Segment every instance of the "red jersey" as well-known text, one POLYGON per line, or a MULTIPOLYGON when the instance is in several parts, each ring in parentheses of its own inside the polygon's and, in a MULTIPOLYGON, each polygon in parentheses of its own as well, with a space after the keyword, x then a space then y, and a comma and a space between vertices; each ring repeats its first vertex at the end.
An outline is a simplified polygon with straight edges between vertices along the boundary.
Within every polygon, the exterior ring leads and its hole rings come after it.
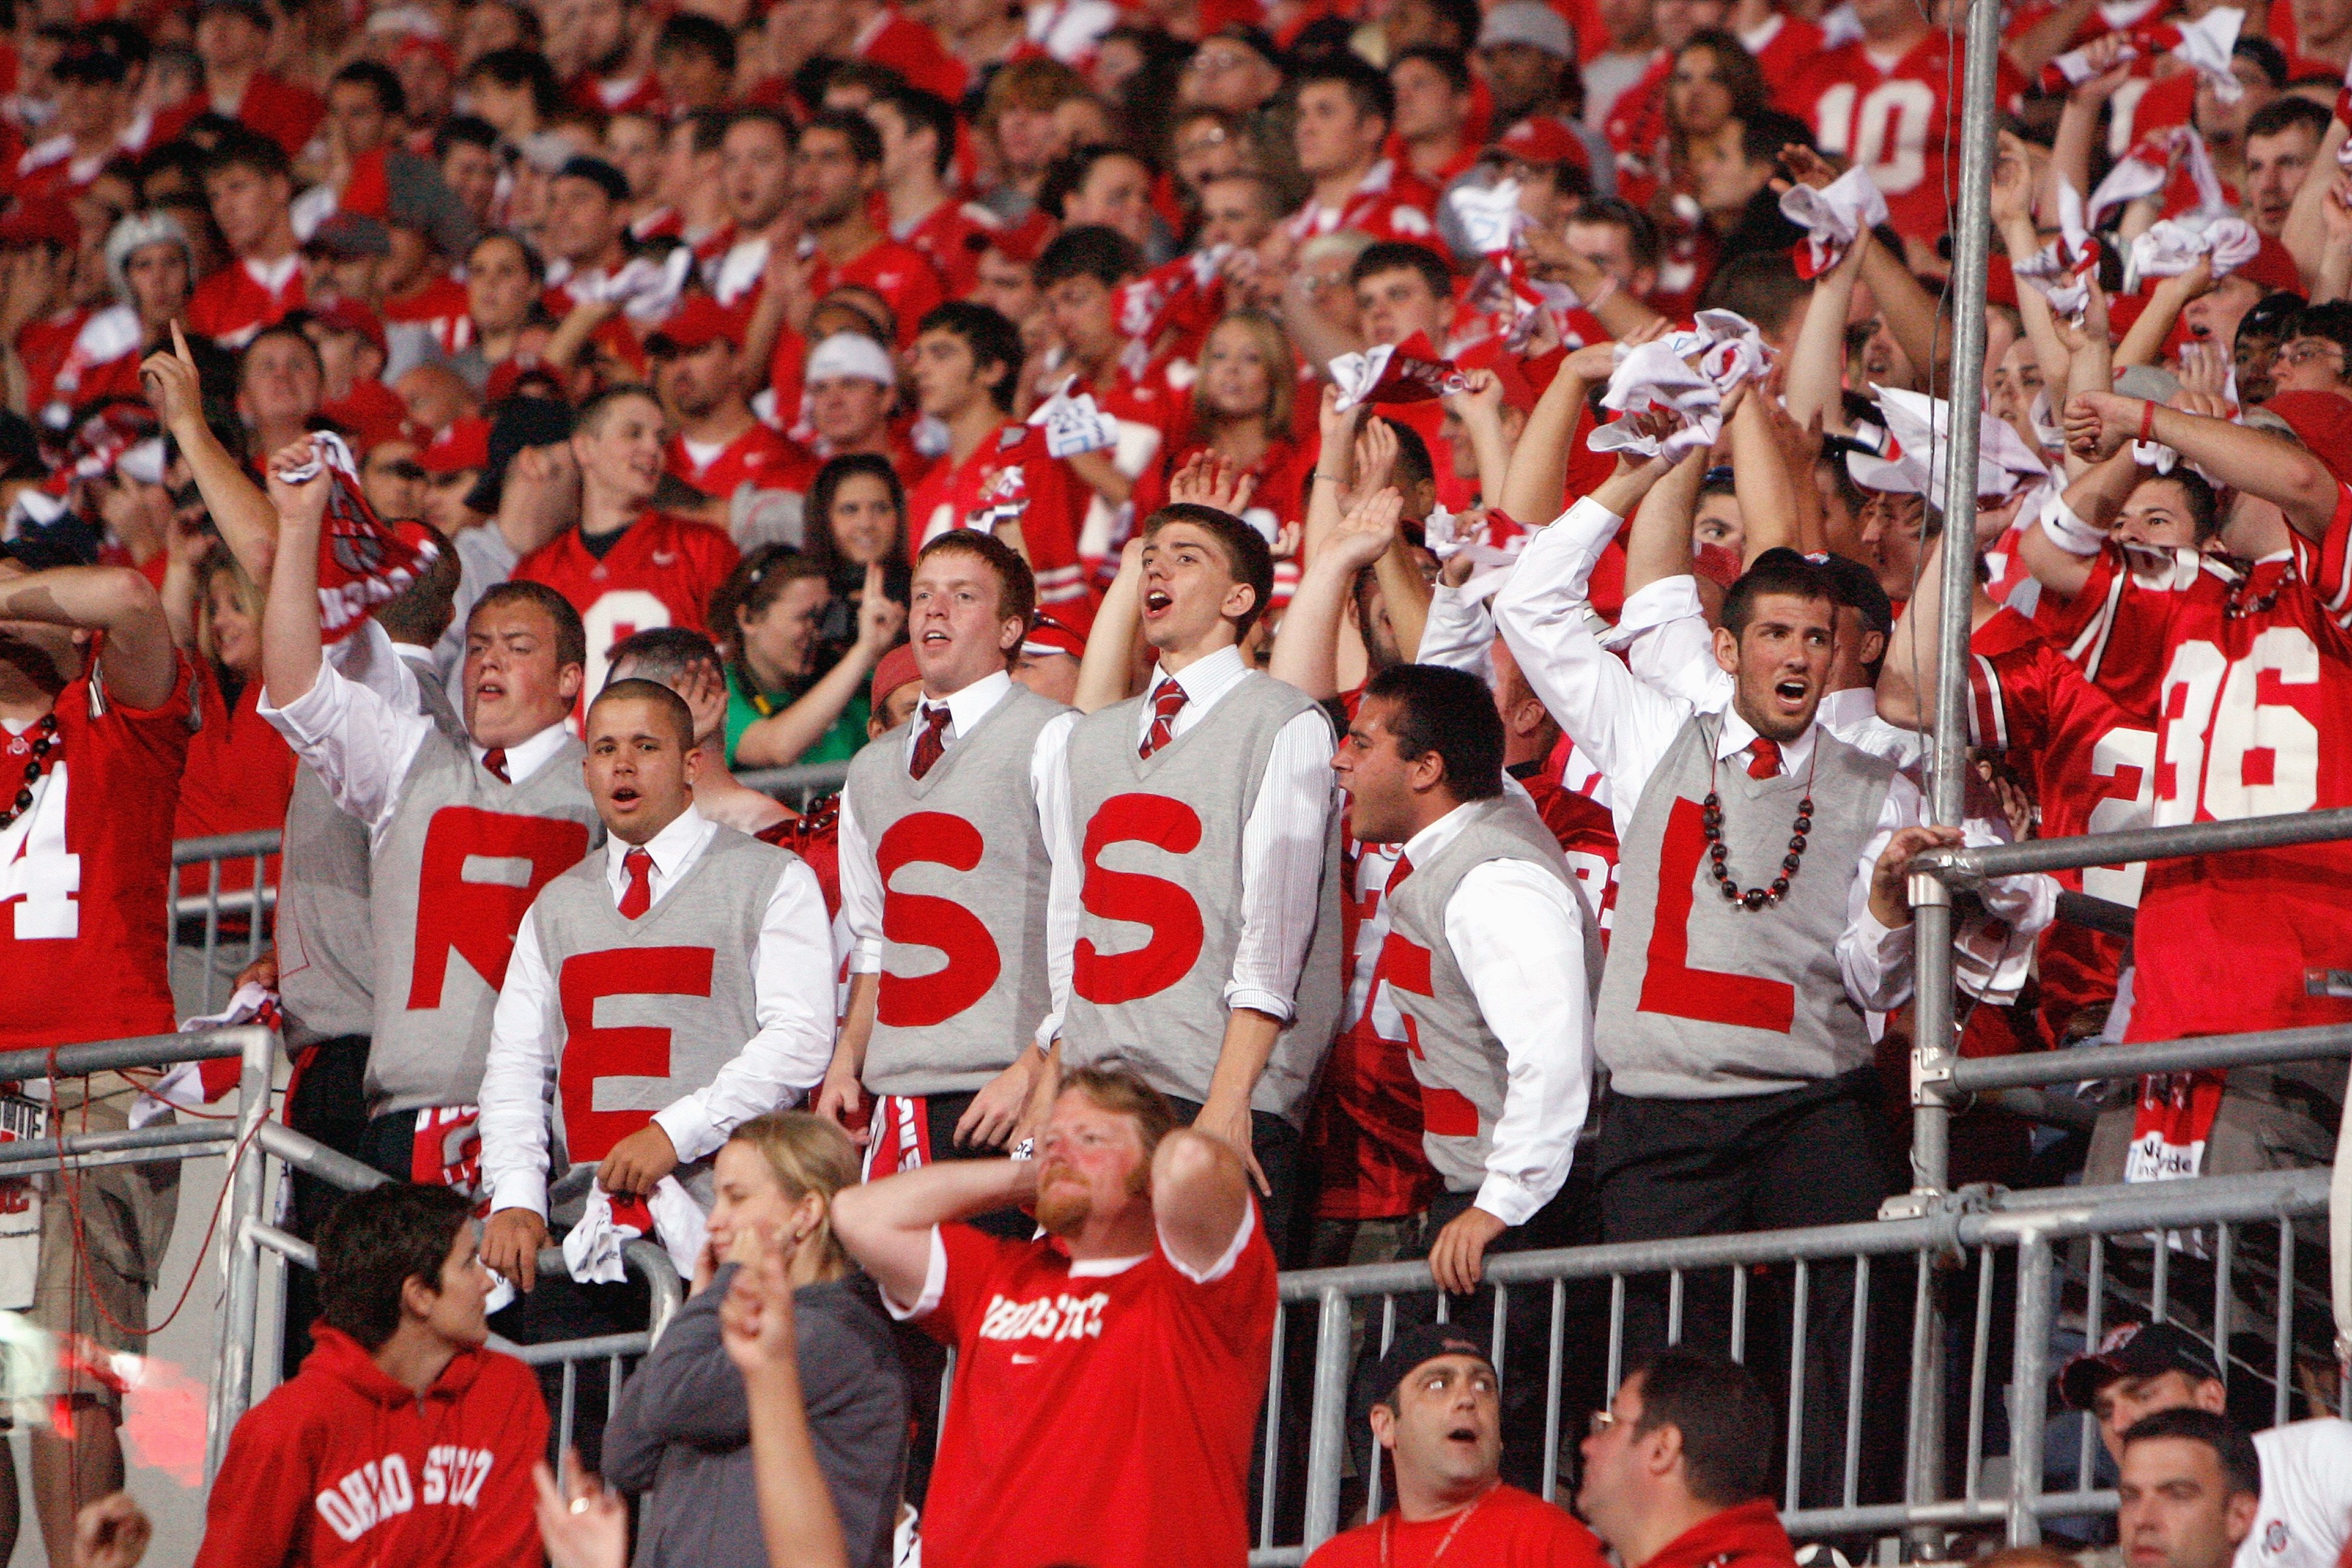
POLYGON ((1620 844, 1612 812, 1585 795, 1569 788, 1558 779, 1542 771, 1522 781, 1544 824, 1560 845, 1569 870, 1575 877, 1595 915, 1605 950, 1612 923, 1619 880, 1620 844))
POLYGON ((1405 241, 1431 246, 1435 239, 1436 191, 1391 160, 1383 159, 1374 164, 1345 203, 1337 207, 1324 206, 1311 197, 1286 225, 1287 234, 1298 240, 1341 230, 1360 230, 1381 241, 1405 241))
POLYGON ((902 15, 894 5, 882 9, 853 40, 852 47, 856 58, 893 68, 912 86, 935 94, 952 104, 959 103, 971 84, 971 68, 946 48, 933 29, 902 15))
POLYGON ((324 100, 308 89, 261 71, 252 78, 236 107, 228 113, 249 129, 278 142, 290 159, 299 157, 325 116, 324 100))
POLYGON ((1307 1559, 1308 1568, 1433 1568, 1443 1554, 1461 1553, 1454 1560, 1487 1568, 1599 1568, 1604 1560, 1596 1536, 1569 1512, 1529 1492, 1499 1482, 1465 1510, 1419 1522, 1405 1522, 1394 1510, 1380 1520, 1334 1536, 1307 1559))
MULTIPOLYGON (((1960 61, 1943 31, 1932 29, 1900 58, 1881 64, 1865 40, 1856 40, 1816 57, 1790 85, 1785 98, 1813 123, 1822 152, 1867 168, 1888 205, 1894 228, 1904 237, 1930 241, 1949 231, 1946 192, 1948 137, 1957 135, 1958 112, 1947 91, 1958 92, 1960 61)), ((2026 84, 2004 57, 1995 90, 2002 110, 2014 110, 2026 84)))
MULTIPOLYGON (((48 754, 31 805, 0 832, 0 973, 13 977, 9 1005, 0 1009, 0 1048, 21 1048, 171 1032, 177 1026, 166 963, 171 937, 164 896, 171 884, 171 846, 175 804, 198 712, 189 667, 182 660, 171 693, 152 710, 137 710, 103 691, 102 673, 67 684, 52 709, 61 746, 48 754)), ((13 778, 22 773, 37 728, 19 734, 0 727, 0 763, 13 778)))
POLYGON ((939 274, 919 251, 885 237, 853 259, 837 266, 816 252, 808 287, 811 298, 820 299, 835 288, 850 283, 872 289, 888 303, 898 321, 898 346, 902 350, 910 347, 922 317, 946 299, 939 274))
POLYGON ((2035 627, 2059 645, 2080 669, 2125 710, 2154 721, 2168 648, 2167 637, 2173 605, 2208 570, 2206 558, 2195 550, 2127 546, 2110 538, 2092 560, 2090 574, 2081 591, 2065 600, 2045 590, 2032 594, 2028 614, 2035 627))
POLYGON ((188 308, 188 327, 228 348, 242 348, 260 329, 273 325, 306 302, 306 290, 298 256, 289 256, 274 264, 247 259, 232 263, 211 275, 196 287, 188 308))
POLYGON ((1038 605, 1083 633, 1090 627, 1095 602, 1078 552, 1078 533, 1093 492, 1062 462, 1047 455, 1043 430, 1024 423, 1006 424, 959 463, 950 452, 936 461, 909 498, 910 562, 930 540, 959 526, 993 534, 1014 528, 1036 581, 1038 605))
POLYGON ((478 1348, 459 1352, 422 1397, 379 1369, 356 1341, 322 1323, 313 1328, 315 1349, 298 1373, 237 1422, 210 1498, 196 1568, 372 1568, 378 1563, 433 1563, 453 1568, 535 1568, 545 1560, 535 1520, 531 1466, 544 1454, 550 1422, 534 1373, 511 1356, 478 1348))
POLYGON ((1810 105, 1790 96, 1789 86, 1822 50, 1825 35, 1820 25, 1787 12, 1777 12, 1759 28, 1739 36, 1759 66, 1773 108, 1802 117, 1810 105))
MULTIPOLYGON (((2149 826, 2155 791, 2157 740, 2153 725, 2126 713, 2020 615, 2004 608, 1976 629, 1971 640, 1970 743, 2002 752, 2014 769, 2031 782, 2044 838, 2123 831, 2149 826)), ((2123 948, 2122 940, 2063 921, 2050 926, 2042 938, 2038 972, 2045 1033, 2053 1041, 2063 1037, 2069 1019, 2113 1002, 2123 948)), ((2116 903, 2137 906, 2147 865, 2135 863, 2053 873, 2063 885, 2116 903)))
POLYGON ((806 493, 820 465, 814 456, 796 442, 755 420, 750 427, 731 441, 714 448, 701 443, 688 443, 683 436, 673 437, 667 450, 667 471, 706 496, 730 498, 746 482, 760 489, 806 493))
MULTIPOLYGON (((172 835, 174 840, 282 827, 294 783, 296 758, 284 738, 257 712, 263 682, 257 678, 246 681, 233 704, 227 702, 214 670, 206 668, 196 678, 202 706, 201 726, 188 744, 172 835)), ((252 885, 253 860, 238 857, 220 863, 220 885, 223 891, 242 891, 252 885)), ((210 867, 201 864, 181 868, 178 879, 182 896, 203 896, 209 883, 210 867)), ((268 882, 277 883, 275 856, 268 863, 268 882)))
MULTIPOLYGON (((2210 568, 2173 598, 2160 701, 2154 822, 2157 826, 2352 806, 2352 489, 2339 488, 2338 505, 2320 544, 2292 533, 2288 551, 2243 570, 2210 568)), ((2154 862, 2147 869, 2135 938, 2138 966, 2129 1041, 2352 1022, 2352 845, 2336 843, 2154 862)))
POLYGON ((926 1555, 961 1568, 1032 1568, 1044 1562, 1081 1561, 1098 1568, 1232 1568, 1248 1554, 1247 1475, 1256 1417, 1268 1373, 1276 1293, 1276 1264, 1254 1202, 1233 1255, 1197 1281, 1160 1247, 1129 1263, 1072 1263, 1059 1240, 1003 1241, 963 1225, 942 1225, 919 1326, 958 1352, 956 1386, 946 1413, 923 1525, 926 1555))
POLYGON ((540 582, 560 592, 581 613, 587 636, 587 665, 582 690, 583 702, 603 688, 610 648, 636 631, 670 625, 705 631, 710 597, 736 565, 740 554, 724 530, 651 510, 638 517, 600 557, 586 545, 578 528, 570 529, 520 560, 512 574, 515 579, 540 582))
POLYGON ((656 74, 650 68, 634 77, 600 78, 585 71, 572 80, 566 91, 579 108, 602 115, 640 114, 666 120, 670 112, 656 74))
POLYGON ((51 399, 57 379, 91 313, 82 309, 70 309, 47 318, 29 322, 18 330, 14 345, 26 379, 26 408, 37 414, 51 399))
POLYGON ((892 237, 924 258, 940 278, 947 298, 962 299, 978 284, 978 256, 1003 225, 989 209, 973 203, 961 203, 949 198, 905 231, 892 230, 892 237))
POLYGON ((401 299, 385 300, 380 314, 388 329, 396 325, 420 327, 427 331, 444 353, 454 356, 473 344, 478 336, 470 314, 470 302, 465 285, 445 275, 434 278, 422 288, 401 299))

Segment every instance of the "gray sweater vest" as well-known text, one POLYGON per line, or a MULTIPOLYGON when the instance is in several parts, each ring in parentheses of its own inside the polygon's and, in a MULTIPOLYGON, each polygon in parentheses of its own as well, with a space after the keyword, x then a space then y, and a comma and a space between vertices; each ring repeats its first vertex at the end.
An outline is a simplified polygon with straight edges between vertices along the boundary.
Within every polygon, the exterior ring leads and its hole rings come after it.
MULTIPOLYGON (((1707 873, 1701 815, 1721 719, 1707 714, 1688 721, 1643 791, 1623 844, 1615 926, 1598 1006, 1595 1046, 1617 1092, 1636 1098, 1703 1099, 1763 1094, 1803 1087, 1870 1064, 1874 1054, 1863 1013, 1848 997, 1835 956, 1859 856, 1874 831, 1895 767, 1816 728, 1811 793, 1815 807, 1801 868, 1780 905, 1751 912, 1730 904, 1707 873)), ((1727 873, 1743 889, 1768 885, 1780 872, 1808 780, 1803 773, 1757 782, 1735 758, 1712 771, 1722 802, 1727 873)))
MULTIPOLYGON (((755 974, 761 924, 778 882, 796 857, 721 826, 681 880, 635 921, 620 915, 607 879, 605 853, 592 854, 549 884, 531 907, 530 917, 556 991, 543 1037, 556 1041, 551 1205, 559 1220, 586 1194, 594 1165, 622 1139, 647 1126, 653 1113, 709 1085, 758 1032, 755 974)), ((713 1201, 707 1158, 676 1173, 707 1210, 713 1201)))
POLYGON ((568 740, 553 757, 519 784, 503 784, 474 761, 467 745, 436 731, 426 737, 402 784, 393 820, 371 860, 375 1021, 366 1075, 369 1115, 478 1101, 498 994, 521 921, 542 887, 604 841, 604 832, 582 778, 582 744, 568 740))
POLYGON ((1501 859, 1529 861, 1574 891, 1580 921, 1589 995, 1600 981, 1601 946, 1593 915, 1566 867, 1559 844, 1525 799, 1509 794, 1460 807, 1472 820, 1424 866, 1419 865, 1389 895, 1390 930, 1378 971, 1408 1024, 1408 1060, 1422 1092, 1424 1153, 1453 1193, 1476 1192, 1485 1180, 1494 1129, 1503 1112, 1508 1082, 1508 1058, 1454 957, 1445 931, 1445 913, 1465 875, 1481 864, 1501 859))
MULTIPOLYGON (((1138 758, 1140 698, 1081 719, 1069 742, 1071 810, 1084 875, 1071 995, 1064 1033, 1066 1063, 1075 1066, 1116 1055, 1167 1094, 1203 1102, 1219 1058, 1229 1012, 1223 994, 1242 931, 1243 837, 1276 735, 1297 714, 1321 710, 1289 685, 1251 670, 1197 724, 1147 760, 1138 758)), ((1332 1037, 1340 1011, 1339 831, 1335 813, 1328 832, 1315 928, 1297 986, 1293 1020, 1283 1028, 1253 1097, 1253 1107, 1301 1123, 1316 1070, 1332 1037)))
MULTIPOLYGON (((297 1043, 340 1037, 367 1037, 373 1027, 373 973, 369 835, 363 823, 339 809, 314 770, 298 764, 286 821, 277 926, 281 990, 297 1043)), ((462 727, 451 710, 436 673, 411 665, 420 689, 420 704, 446 734, 463 742, 462 727)))
POLYGON ((1051 1007, 1045 939, 1051 864, 1039 824, 1030 770, 1038 734, 1066 708, 1016 685, 918 782, 908 773, 908 724, 895 728, 862 750, 851 765, 844 797, 875 854, 883 890, 882 926, 885 939, 874 1024, 861 1078, 876 1094, 926 1095, 975 1091, 1013 1062, 1051 1007))

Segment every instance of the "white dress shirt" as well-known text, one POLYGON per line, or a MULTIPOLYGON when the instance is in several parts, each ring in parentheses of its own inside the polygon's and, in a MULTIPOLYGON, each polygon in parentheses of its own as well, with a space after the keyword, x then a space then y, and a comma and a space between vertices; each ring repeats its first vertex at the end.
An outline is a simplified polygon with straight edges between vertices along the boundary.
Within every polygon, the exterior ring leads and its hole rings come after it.
MULTIPOLYGON (((842 921, 851 941, 849 965, 852 973, 879 973, 885 943, 882 923, 884 892, 874 847, 866 840, 853 805, 852 786, 845 786, 838 831, 838 866, 842 921)), ((1070 835, 1067 773, 1065 762, 1069 736, 1080 715, 1072 710, 1048 721, 1035 739, 1029 769, 1033 800, 1048 856, 1056 867, 1076 856, 1070 835)), ((945 706, 950 720, 942 736, 949 752, 1013 691, 1010 674, 998 670, 941 700, 923 699, 903 742, 908 767, 933 708, 945 706)), ((1055 942, 1050 911, 1045 937, 1052 1010, 1037 1027, 1035 1037, 1041 1048, 1049 1045, 1059 1028, 1067 996, 1073 942, 1055 942)))
MULTIPOLYGON (((1278 731, 1244 828, 1240 936, 1223 996, 1229 1009, 1250 1008, 1287 1024, 1294 1016, 1297 986, 1319 912, 1321 877, 1337 785, 1329 763, 1334 743, 1329 722, 1318 707, 1297 714, 1278 731)), ((1135 742, 1139 748, 1153 721, 1153 700, 1163 684, 1172 679, 1188 697, 1172 721, 1172 735, 1180 738, 1206 719, 1217 702, 1241 681, 1246 670, 1238 647, 1228 647, 1190 664, 1177 676, 1156 670, 1138 716, 1135 742)), ((1076 853, 1055 862, 1049 903, 1049 939, 1066 974, 1079 921, 1083 868, 1076 853)))
MULTIPOLYGON (((822 892, 814 872, 796 858, 780 879, 763 914, 753 965, 757 1032, 711 1081, 654 1114, 683 1164, 711 1155, 746 1120, 794 1103, 821 1081, 831 1056, 834 1030, 831 942, 822 892)), ((539 942, 534 921, 527 915, 521 923, 496 1008, 480 1098, 481 1170, 492 1208, 524 1207, 546 1216, 550 1104, 556 1080, 556 1044, 549 1026, 561 1016, 555 979, 539 942)), ((690 871, 719 829, 690 805, 644 846, 654 860, 648 879, 655 906, 690 871)), ((604 846, 606 881, 616 908, 629 883, 625 858, 634 847, 613 836, 604 846)))
POLYGON ((1468 671, 1491 688, 1495 680, 1491 652, 1496 629, 1485 596, 1442 582, 1434 586, 1414 661, 1468 671))
MULTIPOLYGON (((1475 1205, 1509 1226, 1523 1225, 1559 1192, 1570 1170, 1576 1140, 1588 1111, 1593 1073, 1592 1003, 1580 953, 1585 928, 1577 890, 1523 860, 1499 858, 1480 863, 1463 875, 1444 910, 1444 933, 1452 956, 1472 990, 1483 1019, 1506 1049, 1507 1080, 1503 1112, 1491 1131, 1486 1172, 1475 1205)), ((1469 816, 1459 806, 1408 840, 1402 853, 1414 865, 1427 864, 1460 834, 1469 816)))
MULTIPOLYGON (((1529 686, 1609 782, 1620 840, 1625 839, 1643 788, 1696 710, 1691 702, 1645 684, 1601 645, 1587 620, 1585 596, 1591 567, 1623 520, 1586 497, 1531 540, 1496 601, 1496 621, 1529 686)), ((1885 928, 1869 910, 1869 894, 1875 861, 1895 831, 1922 822, 1922 799, 1916 784, 1899 772, 1889 783, 1874 829, 1861 849, 1847 893, 1847 924, 1837 943, 1836 957, 1849 998, 1866 1011, 1891 1011, 1911 994, 1912 927, 1885 928)), ((1724 710, 1716 754, 1725 761, 1745 754, 1758 734, 1734 710, 1724 710)), ((1780 745, 1782 773, 1798 774, 1811 765, 1819 718, 1806 732, 1780 745)))
MULTIPOLYGON (((266 689, 257 700, 257 710, 320 776, 338 807, 369 826, 372 847, 379 847, 398 805, 399 785, 436 724, 422 707, 417 679, 380 626, 371 618, 343 642, 330 647, 312 688, 281 710, 271 706, 266 689)), ((509 779, 520 784, 555 757, 570 737, 560 721, 505 752, 509 779)), ((477 763, 486 755, 486 748, 467 742, 477 763)))

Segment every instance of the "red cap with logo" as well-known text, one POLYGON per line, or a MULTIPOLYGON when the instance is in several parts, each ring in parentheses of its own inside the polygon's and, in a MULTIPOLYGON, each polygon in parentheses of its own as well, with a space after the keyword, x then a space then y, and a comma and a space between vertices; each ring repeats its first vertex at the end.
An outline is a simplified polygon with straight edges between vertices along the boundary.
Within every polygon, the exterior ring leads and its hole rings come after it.
POLYGON ((1589 152, 1580 138, 1564 122, 1549 115, 1535 115, 1520 120, 1500 137, 1496 144, 1499 149, 1522 161, 1538 163, 1572 162, 1581 164, 1589 162, 1589 152))
POLYGON ((485 469, 488 465, 489 420, 478 417, 460 417, 445 428, 419 453, 417 462, 430 474, 440 476, 485 469))
POLYGON ((911 644, 900 644, 886 654, 877 666, 869 687, 869 711, 877 716, 881 713, 889 696, 906 685, 921 680, 921 676, 911 644))
POLYGON ((694 353, 719 341, 732 341, 742 330, 735 316, 709 294, 698 290, 683 295, 670 315, 646 335, 646 350, 650 353, 667 352, 694 353))
POLYGON ((376 311, 358 300, 344 297, 310 309, 310 319, 331 330, 353 333, 363 338, 381 353, 388 353, 386 331, 376 311))

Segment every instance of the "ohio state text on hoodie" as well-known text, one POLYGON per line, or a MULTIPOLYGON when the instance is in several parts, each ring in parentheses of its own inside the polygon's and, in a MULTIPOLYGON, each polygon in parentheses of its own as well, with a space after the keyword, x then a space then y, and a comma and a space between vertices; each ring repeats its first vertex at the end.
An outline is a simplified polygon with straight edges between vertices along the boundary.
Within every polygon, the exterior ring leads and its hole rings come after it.
POLYGON ((209 1497, 205 1535, 194 1568, 538 1568, 544 1557, 534 1518, 531 1467, 546 1453, 550 1420, 534 1374, 522 1362, 481 1349, 460 1352, 421 1398, 381 1371, 354 1339, 321 1323, 312 1329, 315 1347, 297 1375, 239 1420, 209 1497))

